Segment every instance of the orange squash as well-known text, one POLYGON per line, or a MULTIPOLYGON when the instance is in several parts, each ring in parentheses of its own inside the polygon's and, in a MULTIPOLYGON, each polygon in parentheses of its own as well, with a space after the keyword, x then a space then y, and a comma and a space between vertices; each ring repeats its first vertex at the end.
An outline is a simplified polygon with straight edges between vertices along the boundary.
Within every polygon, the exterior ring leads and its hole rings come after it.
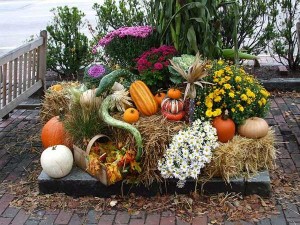
POLYGON ((162 92, 157 93, 154 97, 156 102, 157 102, 158 106, 160 106, 163 100, 166 96, 166 94, 162 92))
POLYGON ((56 145, 65 145, 69 147, 70 148, 72 148, 72 143, 70 142, 70 138, 65 129, 63 123, 59 120, 59 116, 56 116, 52 118, 43 126, 41 133, 41 138, 43 147, 46 148, 56 145))
POLYGON ((232 139, 234 137, 235 133, 235 123, 229 118, 226 117, 228 116, 219 116, 215 118, 214 118, 212 123, 213 127, 215 127, 217 131, 218 141, 225 143, 232 139))
POLYGON ((126 109, 123 115, 123 120, 128 123, 134 123, 138 121, 139 119, 139 114, 138 110, 137 110, 134 108, 130 108, 126 109))
POLYGON ((140 112, 145 115, 148 116, 154 115, 157 111, 158 110, 158 106, 155 100, 153 95, 147 86, 143 81, 138 80, 134 82, 130 86, 129 90, 131 97, 136 106, 139 111, 140 112))
POLYGON ((178 89, 174 88, 170 88, 167 93, 168 97, 174 99, 180 99, 182 96, 182 92, 178 89))

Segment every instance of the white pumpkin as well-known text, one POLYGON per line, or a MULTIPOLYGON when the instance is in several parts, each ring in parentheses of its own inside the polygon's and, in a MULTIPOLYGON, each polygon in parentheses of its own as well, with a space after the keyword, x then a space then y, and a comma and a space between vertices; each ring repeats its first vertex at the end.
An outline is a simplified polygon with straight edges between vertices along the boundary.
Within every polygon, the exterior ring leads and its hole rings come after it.
POLYGON ((41 165, 44 171, 49 177, 56 178, 60 178, 65 176, 69 174, 72 168, 73 164, 73 156, 71 150, 67 147, 63 145, 57 145, 48 148, 43 151, 40 159, 41 161, 41 165))
POLYGON ((264 137, 268 134, 269 127, 267 122, 263 119, 258 117, 253 117, 246 119, 244 124, 243 124, 238 127, 238 131, 239 135, 243 136, 248 138, 257 139, 264 137))

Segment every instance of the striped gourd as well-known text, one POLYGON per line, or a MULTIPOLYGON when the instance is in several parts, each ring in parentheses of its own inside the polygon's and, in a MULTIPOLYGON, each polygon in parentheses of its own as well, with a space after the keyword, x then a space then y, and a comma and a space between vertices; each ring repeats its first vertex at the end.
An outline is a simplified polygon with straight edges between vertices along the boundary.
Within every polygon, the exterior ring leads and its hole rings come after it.
POLYGON ((143 114, 147 116, 149 116, 153 115, 157 112, 158 108, 158 106, 155 100, 153 95, 147 86, 143 81, 138 80, 134 82, 133 82, 130 87, 129 89, 131 97, 135 104, 138 110, 143 114))

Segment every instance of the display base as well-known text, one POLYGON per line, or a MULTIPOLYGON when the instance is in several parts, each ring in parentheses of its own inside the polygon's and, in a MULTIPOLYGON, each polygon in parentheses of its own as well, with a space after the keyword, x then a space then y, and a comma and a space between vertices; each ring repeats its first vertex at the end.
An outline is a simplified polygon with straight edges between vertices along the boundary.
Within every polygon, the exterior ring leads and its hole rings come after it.
MULTIPOLYGON (((73 167, 73 168, 69 175, 59 179, 50 178, 47 174, 42 171, 38 178, 39 190, 41 194, 49 194, 57 192, 65 193, 65 194, 77 197, 82 196, 110 197, 112 195, 127 195, 134 192, 136 195, 148 197, 157 195, 158 193, 163 194, 175 194, 173 193, 182 194, 187 194, 195 190, 195 180, 188 180, 186 183, 184 188, 177 188, 176 186, 177 180, 173 179, 169 179, 164 183, 155 183, 148 187, 141 185, 133 185, 121 181, 109 186, 105 186, 99 181, 78 167, 73 167)), ((214 178, 203 184, 198 184, 198 189, 206 194, 214 194, 224 192, 230 192, 241 193, 242 195, 257 194, 263 197, 269 197, 271 193, 271 187, 269 173, 268 171, 263 171, 250 179, 244 178, 232 179, 230 184, 227 184, 221 179, 214 178)))

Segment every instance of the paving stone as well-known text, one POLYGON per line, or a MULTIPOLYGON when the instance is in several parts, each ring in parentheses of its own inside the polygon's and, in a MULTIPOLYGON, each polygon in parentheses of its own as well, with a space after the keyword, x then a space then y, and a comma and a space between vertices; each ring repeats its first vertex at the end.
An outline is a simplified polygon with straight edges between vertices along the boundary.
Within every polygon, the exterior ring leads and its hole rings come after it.
POLYGON ((176 217, 176 225, 189 225, 191 224, 185 221, 180 218, 176 217))
POLYGON ((16 216, 19 211, 20 210, 14 207, 7 207, 5 211, 3 212, 1 216, 3 217, 7 217, 12 218, 16 216))
POLYGON ((157 213, 151 213, 153 214, 148 214, 146 218, 145 225, 156 225, 160 223, 160 219, 161 215, 157 213))
POLYGON ((283 210, 284 214, 286 218, 299 218, 300 216, 299 212, 298 211, 297 206, 294 204, 290 203, 286 205, 283 210))
POLYGON ((289 173, 287 174, 293 173, 297 171, 296 167, 292 159, 280 159, 280 161, 283 167, 285 173, 289 173))
POLYGON ((296 167, 300 167, 300 154, 291 154, 291 155, 293 161, 296 166, 296 167))
POLYGON ((14 196, 6 193, 6 194, 3 195, 0 200, 0 215, 4 212, 9 205, 10 203, 14 198, 14 196))
POLYGON ((86 223, 91 223, 89 224, 96 223, 94 224, 98 223, 98 222, 96 218, 96 214, 95 210, 90 210, 87 215, 86 218, 87 216, 86 223))
POLYGON ((115 223, 120 224, 118 223, 123 224, 127 224, 129 222, 130 218, 130 214, 128 212, 124 211, 118 211, 115 218, 115 223))
POLYGON ((253 194, 257 194, 261 196, 268 197, 270 196, 271 192, 271 185, 269 173, 268 171, 264 171, 259 173, 258 174, 258 175, 248 179, 246 179, 245 186, 245 194, 248 195, 253 194))
POLYGON ((143 219, 143 221, 146 217, 146 215, 145 211, 140 211, 139 214, 135 215, 131 215, 130 218, 133 219, 143 219))
POLYGON ((37 225, 41 222, 38 220, 32 220, 28 219, 25 223, 24 225, 37 225))
POLYGON ((9 225, 12 219, 13 218, 8 218, 0 217, 0 225, 9 225))
POLYGON ((130 219, 129 225, 143 225, 145 221, 143 220, 145 219, 130 219))
POLYGON ((80 218, 78 214, 73 214, 69 222, 70 225, 81 225, 84 223, 82 223, 80 218))
POLYGON ((165 217, 161 217, 160 220, 160 225, 175 225, 176 220, 175 216, 167 216, 165 217))
POLYGON ((57 217, 57 214, 47 214, 49 215, 44 215, 43 219, 40 221, 39 225, 50 225, 54 224, 55 221, 57 217))
POLYGON ((271 219, 271 224, 274 225, 287 225, 287 222, 284 216, 284 214, 282 210, 282 207, 278 205, 277 204, 277 208, 280 214, 278 215, 271 216, 270 221, 271 219))
POLYGON ((112 225, 115 217, 115 215, 102 215, 99 220, 99 221, 98 225, 112 225))
POLYGON ((270 219, 266 218, 262 220, 261 220, 256 224, 258 225, 272 225, 270 219))
POLYGON ((68 224, 72 216, 72 213, 64 211, 65 210, 61 210, 59 214, 58 213, 57 217, 55 221, 55 224, 68 224))
POLYGON ((169 210, 165 211, 163 211, 161 215, 162 217, 169 216, 175 216, 175 212, 173 212, 169 210))
POLYGON ((202 216, 204 217, 197 217, 193 219, 192 224, 193 225, 207 225, 207 216, 202 216))
POLYGON ((13 219, 13 222, 12 220, 11 225, 17 225, 24 224, 29 217, 28 213, 27 215, 26 213, 22 208, 13 219))

